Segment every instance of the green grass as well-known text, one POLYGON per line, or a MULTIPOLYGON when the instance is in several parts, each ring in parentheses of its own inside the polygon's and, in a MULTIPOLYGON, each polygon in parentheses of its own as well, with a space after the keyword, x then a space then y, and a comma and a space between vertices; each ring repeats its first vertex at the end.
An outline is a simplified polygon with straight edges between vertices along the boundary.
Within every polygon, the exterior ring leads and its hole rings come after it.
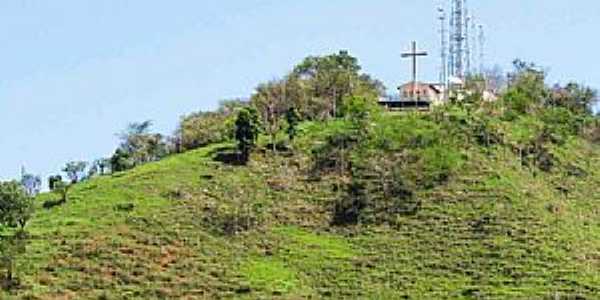
MULTIPOLYGON (((215 153, 231 144, 214 145, 142 166, 128 172, 97 178, 75 186, 66 205, 48 210, 41 208, 41 203, 56 196, 47 193, 38 198, 39 208, 27 229, 33 235, 26 255, 20 257, 18 274, 23 288, 0 294, 1 299, 188 299, 227 298, 258 299, 346 298, 369 299, 528 299, 600 299, 600 148, 579 139, 573 139, 551 149, 559 164, 552 173, 532 172, 520 164, 517 155, 502 146, 485 150, 469 144, 456 149, 462 155, 459 172, 444 184, 416 192, 422 207, 416 215, 398 216, 393 224, 330 227, 332 206, 341 193, 332 188, 337 178, 326 176, 317 181, 308 180, 309 151, 329 134, 344 130, 346 124, 337 121, 326 124, 302 124, 302 132, 295 144, 296 154, 291 157, 258 151, 248 166, 231 166, 213 160, 215 153), (232 222, 249 222, 250 228, 229 236, 224 228, 232 222), (587 175, 578 177, 571 171, 575 167, 587 175)), ((406 134, 393 133, 393 128, 403 128, 422 123, 396 116, 380 129, 403 138, 396 143, 404 143, 412 138, 406 134)), ((416 132, 421 135, 431 135, 438 127, 427 125, 416 132)), ((522 136, 526 122, 507 129, 516 135, 522 136)))
POLYGON ((251 260, 242 267, 242 272, 248 279, 254 288, 255 287, 265 290, 272 293, 288 293, 295 290, 294 289, 299 285, 295 270, 290 270, 284 263, 276 259, 262 258, 256 258, 251 260))

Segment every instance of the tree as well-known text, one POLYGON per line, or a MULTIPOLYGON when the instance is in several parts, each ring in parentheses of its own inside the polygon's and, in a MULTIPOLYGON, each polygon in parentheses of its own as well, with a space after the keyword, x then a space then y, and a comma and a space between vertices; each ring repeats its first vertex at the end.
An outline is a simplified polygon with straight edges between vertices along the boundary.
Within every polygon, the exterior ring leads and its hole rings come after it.
POLYGON ((258 136, 260 129, 260 124, 257 113, 256 109, 251 107, 247 107, 239 111, 235 124, 236 125, 235 136, 238 145, 238 149, 241 156, 241 162, 247 162, 249 158, 250 153, 255 146, 256 140, 258 136))
POLYGON ((372 96, 377 97, 383 94, 385 89, 382 83, 368 75, 360 73, 362 67, 358 64, 358 60, 346 51, 341 51, 338 53, 320 57, 312 56, 307 58, 302 62, 296 66, 290 76, 292 80, 299 80, 304 82, 304 86, 308 91, 313 99, 319 99, 319 101, 324 101, 327 105, 326 111, 329 116, 338 117, 338 107, 346 96, 353 95, 372 96))
POLYGON ((4 182, 0 183, 0 229, 2 226, 15 227, 19 227, 20 229, 24 229, 33 212, 34 207, 32 198, 28 194, 21 184, 15 181, 11 181, 9 182, 4 182))
POLYGON ((42 181, 40 176, 36 176, 32 174, 23 174, 21 180, 21 184, 24 188, 29 196, 36 196, 41 190, 42 185, 42 181))
POLYGON ((138 135, 148 134, 153 124, 153 120, 145 120, 147 121, 139 122, 133 122, 128 124, 126 130, 122 132, 120 136, 122 140, 126 143, 129 138, 129 137, 133 136, 138 135))
POLYGON ((596 104, 598 103, 597 92, 591 88, 580 85, 576 83, 569 83, 563 87, 559 85, 555 85, 551 92, 547 105, 554 107, 562 107, 567 109, 577 115, 585 115, 589 116, 593 115, 593 111, 596 104))
POLYGON ((48 186, 51 192, 52 191, 56 188, 55 187, 56 183, 61 181, 63 180, 61 175, 51 175, 53 176, 49 176, 48 181, 48 186))
POLYGON ((230 116, 235 116, 236 113, 241 109, 250 105, 249 101, 245 99, 238 98, 236 99, 229 99, 223 100, 219 102, 219 107, 217 111, 217 113, 221 114, 227 117, 230 116))
POLYGON ((163 136, 157 133, 151 133, 152 121, 148 120, 147 121, 130 123, 125 130, 119 134, 121 141, 120 148, 129 154, 135 165, 141 164, 160 159, 168 154, 168 148, 163 136))
POLYGON ((287 123, 287 127, 286 131, 291 142, 292 142, 297 134, 297 127, 300 121, 300 117, 297 110, 293 107, 290 107, 287 111, 285 115, 287 123))
POLYGON ((71 188, 71 184, 69 184, 63 181, 55 182, 55 186, 53 192, 59 195, 60 197, 60 204, 65 203, 67 202, 69 189, 71 188))
POLYGON ((5 234, 0 235, 0 267, 6 271, 3 280, 3 287, 10 288, 15 284, 14 273, 16 256, 25 252, 25 242, 27 235, 24 230, 27 223, 31 217, 34 209, 33 200, 21 184, 15 181, 8 182, 0 182, 0 232, 4 233, 10 228, 16 228, 20 229, 7 235, 5 234))
POLYGON ((88 164, 87 162, 81 161, 73 161, 67 163, 63 170, 67 175, 68 178, 70 179, 71 183, 78 183, 84 175, 85 170, 88 164))
POLYGON ((130 153, 125 150, 121 148, 118 148, 115 152, 110 159, 110 163, 111 169, 114 172, 120 172, 128 170, 134 167, 135 163, 131 157, 130 153))
POLYGON ((93 166, 96 168, 100 175, 105 175, 110 172, 109 171, 111 163, 109 158, 101 158, 94 161, 93 166))
POLYGON ((222 142, 230 138, 231 134, 230 122, 227 121, 232 117, 224 112, 229 110, 229 108, 224 108, 222 112, 198 112, 182 117, 177 130, 175 134, 180 138, 181 148, 184 150, 190 150, 205 146, 214 143, 222 142))
POLYGON ((545 84, 546 72, 534 64, 524 62, 520 60, 516 60, 513 62, 515 70, 513 74, 509 74, 509 80, 507 92, 503 95, 503 99, 509 109, 508 114, 509 119, 514 119, 519 114, 530 114, 538 111, 543 107, 544 103, 548 96, 548 90, 545 84))
POLYGON ((371 119, 373 117, 377 116, 380 112, 380 108, 375 100, 360 96, 350 96, 346 97, 340 111, 341 116, 342 116, 349 120, 353 124, 355 128, 361 131, 368 129, 368 123, 371 119))
POLYGON ((266 132, 271 138, 271 142, 274 152, 276 148, 276 138, 277 134, 282 128, 282 118, 288 109, 290 103, 286 101, 286 83, 284 79, 279 81, 272 81, 258 86, 255 93, 251 99, 251 103, 260 113, 263 125, 266 132))

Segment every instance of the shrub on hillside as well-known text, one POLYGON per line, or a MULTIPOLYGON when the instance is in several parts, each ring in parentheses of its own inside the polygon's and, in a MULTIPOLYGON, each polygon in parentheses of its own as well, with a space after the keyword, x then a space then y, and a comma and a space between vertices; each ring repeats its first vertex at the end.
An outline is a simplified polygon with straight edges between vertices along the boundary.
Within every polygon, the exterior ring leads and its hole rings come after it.
POLYGON ((386 115, 377 121, 373 129, 360 139, 356 139, 351 130, 336 132, 326 138, 325 142, 313 150, 313 158, 323 167, 338 168, 341 174, 350 179, 345 186, 343 196, 334 202, 332 223, 336 224, 377 223, 393 224, 398 216, 414 214, 420 209, 420 201, 415 196, 418 191, 431 189, 448 181, 460 166, 463 158, 452 136, 446 135, 440 126, 423 116, 411 115, 397 117, 386 115), (341 158, 344 163, 344 168, 339 168, 341 158))
POLYGON ((26 191, 21 184, 15 181, 5 182, 0 183, 0 233, 3 226, 8 227, 19 227, 22 231, 33 214, 34 207, 33 198, 28 195, 26 191))
POLYGON ((213 143, 217 143, 225 141, 231 138, 233 123, 230 116, 217 112, 198 112, 182 117, 176 135, 180 137, 181 147, 183 151, 190 150, 205 146, 213 143))
POLYGON ((596 118, 592 119, 587 125, 584 130, 584 137, 589 141, 593 143, 600 144, 600 118, 596 117, 596 118))
MULTIPOLYGON (((147 121, 130 123, 124 131, 120 135, 121 143, 119 146, 121 157, 126 156, 130 163, 134 166, 159 160, 169 154, 167 142, 164 136, 160 134, 151 132, 152 121, 147 121)), ((121 165, 125 166, 126 164, 121 165)))
POLYGON ((286 132, 290 141, 293 141, 298 133, 298 126, 300 122, 300 116, 296 108, 294 107, 290 107, 286 112, 285 117, 287 125, 286 130, 286 132))
POLYGON ((53 191, 55 188, 56 183, 63 180, 61 175, 51 175, 53 176, 49 176, 48 181, 48 186, 50 191, 53 191))
POLYGON ((232 236, 254 229, 260 226, 263 220, 262 206, 245 201, 241 201, 235 207, 222 203, 215 206, 209 206, 204 209, 204 214, 202 218, 202 222, 212 229, 216 233, 221 235, 232 236))
POLYGON ((111 155, 110 162, 111 170, 114 172, 120 172, 128 170, 134 167, 135 163, 130 153, 129 153, 123 149, 118 148, 112 156, 111 155))
POLYGON ((583 130, 585 121, 585 117, 575 114, 566 108, 558 107, 553 107, 544 110, 540 115, 540 119, 544 122, 544 127, 551 142, 555 144, 563 144, 569 137, 578 135, 583 130))
POLYGON ((509 120, 515 119, 518 115, 529 114, 536 112, 541 108, 548 96, 548 90, 545 84, 545 79, 546 75, 544 71, 536 65, 517 60, 513 63, 515 71, 511 74, 507 91, 502 95, 502 100, 506 108, 505 118, 509 120))
POLYGON ((359 141, 358 136, 355 129, 342 126, 337 127, 323 138, 326 139, 314 147, 311 152, 313 161, 313 166, 310 173, 314 176, 320 176, 329 173, 335 172, 339 175, 342 175, 348 172, 351 165, 350 162, 350 158, 351 150, 356 146, 359 141))
POLYGON ((235 121, 235 137, 240 157, 240 161, 246 163, 249 159, 250 154, 256 145, 256 141, 260 132, 260 121, 256 109, 247 106, 239 111, 235 121))
POLYGON ((597 92, 591 88, 575 83, 569 83, 563 87, 556 85, 552 88, 547 105, 551 107, 558 107, 566 109, 577 115, 592 115, 594 106, 598 102, 597 97, 597 92))

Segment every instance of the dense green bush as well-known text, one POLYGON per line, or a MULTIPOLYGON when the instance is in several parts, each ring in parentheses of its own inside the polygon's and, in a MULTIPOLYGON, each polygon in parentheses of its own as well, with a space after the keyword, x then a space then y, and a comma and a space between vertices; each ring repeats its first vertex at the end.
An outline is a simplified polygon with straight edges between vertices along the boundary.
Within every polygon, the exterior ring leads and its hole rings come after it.
POLYGON ((182 117, 176 135, 180 137, 181 149, 183 151, 190 150, 205 146, 213 143, 217 143, 225 141, 231 138, 233 130, 233 117, 224 113, 216 112, 198 112, 182 117))
POLYGON ((251 151, 255 148, 256 141, 260 132, 260 124, 259 117, 256 110, 252 107, 247 107, 240 110, 235 121, 235 138, 237 142, 237 145, 240 156, 240 160, 243 162, 248 162, 251 151))
POLYGON ((135 166, 135 162, 131 156, 131 154, 123 149, 118 148, 112 156, 111 155, 110 162, 111 170, 114 172, 120 172, 131 169, 135 166))
POLYGON ((551 107, 558 107, 566 109, 577 115, 591 115, 595 104, 597 104, 597 92, 589 87, 586 87, 576 83, 569 83, 563 87, 557 85, 552 88, 550 92, 550 96, 547 105, 551 107))
POLYGON ((565 108, 558 107, 556 108, 552 107, 544 110, 539 116, 542 121, 552 142, 556 144, 563 144, 568 137, 577 135, 583 130, 585 119, 583 116, 577 115, 565 108))
POLYGON ((371 130, 366 131, 363 136, 357 133, 357 128, 353 126, 354 122, 348 121, 349 127, 336 126, 337 130, 328 131, 328 135, 323 138, 323 143, 316 145, 312 152, 314 167, 323 173, 350 179, 344 186, 342 195, 333 205, 332 223, 337 224, 378 223, 395 223, 396 217, 418 212, 421 203, 416 197, 417 192, 433 188, 450 180, 462 163, 463 157, 456 142, 437 124, 424 115, 409 114, 400 116, 382 115, 378 117, 371 130))
POLYGON ((287 110, 285 115, 286 123, 287 123, 286 132, 290 141, 293 141, 296 136, 298 133, 298 126, 300 122, 300 116, 296 108, 292 107, 287 110))
POLYGON ((21 184, 15 181, 11 181, 9 182, 0 182, 0 232, 2 232, 3 227, 17 227, 23 229, 32 215, 34 207, 32 197, 29 196, 21 184))
POLYGON ((48 181, 49 190, 52 191, 56 188, 55 187, 56 183, 63 180, 61 175, 51 175, 53 176, 49 176, 48 181))
POLYGON ((12 288, 18 284, 18 280, 14 277, 17 256, 25 252, 25 246, 28 235, 24 230, 26 225, 33 213, 34 207, 33 200, 19 182, 13 181, 8 182, 0 182, 0 270, 6 272, 0 278, 0 283, 3 288, 8 289, 12 288), (18 231, 10 231, 9 228, 18 228, 18 231))
POLYGON ((524 62, 519 60, 515 60, 514 65, 515 69, 514 73, 510 76, 511 80, 508 88, 502 97, 506 110, 505 118, 510 121, 519 115, 536 113, 543 105, 550 94, 545 84, 545 79, 546 75, 544 71, 536 65, 524 62))
POLYGON ((355 131, 357 130, 340 127, 336 127, 337 130, 325 137, 325 141, 315 146, 312 150, 313 165, 312 172, 312 176, 319 176, 326 173, 333 172, 337 172, 338 175, 343 175, 349 171, 351 150, 358 142, 358 136, 355 131))

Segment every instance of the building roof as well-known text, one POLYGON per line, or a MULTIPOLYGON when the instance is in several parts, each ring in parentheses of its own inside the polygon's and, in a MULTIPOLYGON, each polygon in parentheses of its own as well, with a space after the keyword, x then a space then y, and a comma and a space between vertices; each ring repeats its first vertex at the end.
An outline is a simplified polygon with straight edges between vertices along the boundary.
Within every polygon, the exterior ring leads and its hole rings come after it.
POLYGON ((442 93, 441 87, 440 89, 439 84, 428 83, 418 82, 414 86, 413 82, 408 82, 397 88, 400 90, 402 90, 410 93, 411 92, 413 91, 413 87, 417 90, 422 90, 426 89, 431 90, 438 94, 442 93))

